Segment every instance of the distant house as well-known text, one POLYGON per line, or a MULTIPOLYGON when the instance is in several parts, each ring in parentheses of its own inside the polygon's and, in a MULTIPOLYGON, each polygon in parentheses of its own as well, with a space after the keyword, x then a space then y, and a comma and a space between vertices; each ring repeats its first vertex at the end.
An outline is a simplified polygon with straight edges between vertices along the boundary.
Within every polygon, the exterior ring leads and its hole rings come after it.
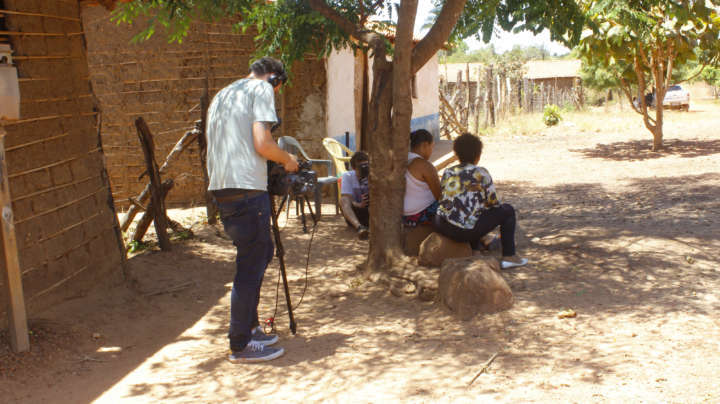
MULTIPOLYGON (((505 77, 504 80, 494 71, 495 104, 501 104, 500 108, 511 108, 510 104, 519 109, 526 111, 538 111, 548 104, 566 105, 567 104, 582 105, 583 101, 582 88, 580 76, 581 60, 534 60, 526 62, 524 68, 522 80, 505 77)), ((476 94, 478 80, 481 80, 481 92, 485 92, 483 83, 487 80, 486 73, 486 65, 479 63, 454 63, 439 65, 439 72, 441 79, 446 82, 451 93, 460 76, 463 83, 468 81, 469 72, 470 94, 476 94)))
MULTIPOLYGON (((538 85, 542 83, 559 85, 560 86, 567 84, 571 87, 575 80, 580 78, 581 60, 530 60, 525 65, 525 73, 523 78, 532 82, 538 85)), ((483 74, 486 65, 480 63, 451 63, 439 65, 439 76, 450 83, 456 82, 458 73, 462 71, 462 77, 463 81, 467 80, 467 70, 469 69, 471 83, 476 82, 479 74, 483 74)))
POLYGON ((580 76, 581 60, 533 60, 526 63, 526 71, 524 78, 536 85, 552 86, 560 90, 568 90, 573 88, 579 84, 580 76))

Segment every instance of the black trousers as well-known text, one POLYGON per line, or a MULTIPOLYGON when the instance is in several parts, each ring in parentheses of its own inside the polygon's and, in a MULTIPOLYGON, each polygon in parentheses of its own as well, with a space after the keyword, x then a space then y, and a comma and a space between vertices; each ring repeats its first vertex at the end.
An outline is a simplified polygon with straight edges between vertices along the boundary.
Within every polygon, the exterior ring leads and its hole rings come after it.
MULTIPOLYGON (((369 208, 367 207, 363 208, 359 208, 352 205, 352 209, 356 216, 360 224, 366 227, 369 227, 369 208)), ((352 227, 352 225, 350 221, 346 219, 345 218, 346 223, 352 227)))
POLYGON ((510 256, 515 255, 515 248, 514 235, 516 223, 516 217, 514 209, 510 204, 502 204, 498 206, 485 211, 481 213, 474 228, 470 229, 461 228, 450 223, 440 216, 436 215, 433 223, 435 230, 447 237, 460 242, 469 242, 474 250, 481 249, 481 238, 487 234, 498 226, 500 227, 502 250, 503 256, 510 256))

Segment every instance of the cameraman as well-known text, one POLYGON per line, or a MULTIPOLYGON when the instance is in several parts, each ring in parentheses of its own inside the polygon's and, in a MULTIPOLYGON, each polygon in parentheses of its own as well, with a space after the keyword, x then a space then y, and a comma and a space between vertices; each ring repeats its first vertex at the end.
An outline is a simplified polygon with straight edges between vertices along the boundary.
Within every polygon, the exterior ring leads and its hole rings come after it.
POLYGON ((295 171, 299 168, 296 158, 279 148, 271 136, 271 125, 276 121, 274 94, 287 79, 282 63, 269 57, 264 57, 252 63, 248 77, 236 81, 219 91, 210 104, 207 117, 207 166, 209 177, 209 189, 216 199, 224 229, 237 248, 236 269, 231 296, 229 338, 231 353, 228 358, 233 363, 271 360, 284 354, 283 348, 268 347, 278 341, 277 335, 265 335, 259 325, 257 308, 264 273, 275 252, 270 231, 270 201, 267 189, 267 159, 281 163, 287 171, 295 171))
POLYGON ((344 216, 349 225, 356 229, 358 234, 358 238, 365 241, 369 236, 369 189, 368 185, 369 171, 369 160, 368 156, 365 152, 357 151, 351 158, 350 163, 352 170, 346 172, 342 175, 341 182, 341 208, 344 216))

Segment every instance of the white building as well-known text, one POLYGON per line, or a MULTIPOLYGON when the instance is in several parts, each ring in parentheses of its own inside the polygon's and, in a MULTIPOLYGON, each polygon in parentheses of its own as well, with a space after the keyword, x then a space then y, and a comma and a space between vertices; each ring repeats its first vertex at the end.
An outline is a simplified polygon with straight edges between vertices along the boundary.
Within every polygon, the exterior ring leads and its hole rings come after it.
MULTIPOLYGON (((357 139, 356 134, 361 133, 361 126, 363 90, 363 72, 367 70, 368 84, 368 99, 372 83, 372 59, 366 64, 362 51, 355 54, 349 48, 341 51, 335 51, 326 59, 327 67, 327 86, 326 101, 327 105, 326 124, 327 135, 345 144, 346 131, 349 135, 349 145, 351 149, 356 150, 357 139)), ((438 72, 438 59, 435 55, 415 76, 413 80, 413 111, 411 125, 412 130, 423 128, 431 132, 435 137, 439 139, 439 130, 438 117, 439 113, 438 72)))

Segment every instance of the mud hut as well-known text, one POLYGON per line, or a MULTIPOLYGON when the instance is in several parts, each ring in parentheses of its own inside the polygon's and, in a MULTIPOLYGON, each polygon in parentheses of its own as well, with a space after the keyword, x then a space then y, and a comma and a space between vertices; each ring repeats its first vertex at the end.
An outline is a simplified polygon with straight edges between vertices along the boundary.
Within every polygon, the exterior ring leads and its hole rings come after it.
MULTIPOLYGON (((128 198, 136 196, 146 183, 137 177, 146 169, 133 122, 140 115, 146 120, 155 137, 158 156, 165 156, 180 138, 200 117, 199 100, 207 86, 210 98, 219 90, 230 83, 247 75, 254 46, 253 32, 241 33, 233 29, 233 20, 193 23, 182 43, 169 42, 164 33, 159 32, 147 41, 132 43, 132 38, 146 26, 141 18, 132 26, 118 25, 112 21, 110 12, 102 7, 84 7, 81 13, 87 42, 90 78, 103 113, 103 126, 102 137, 114 200, 120 210, 128 205, 128 198)), ((290 86, 286 86, 276 100, 282 125, 275 135, 296 137, 312 157, 320 157, 323 153, 321 139, 326 136, 325 119, 326 66, 324 61, 309 55, 306 60, 295 64, 292 69, 294 76, 290 86)), ((175 180, 175 185, 168 195, 169 205, 188 205, 204 203, 204 187, 198 151, 196 145, 175 160, 167 175, 175 180)))
MULTIPOLYGON (((121 279, 123 256, 115 213, 103 162, 103 150, 98 133, 99 120, 89 76, 79 2, 70 0, 0 0, 0 42, 11 46, 20 92, 20 116, 18 120, 0 122, 5 138, 6 160, 25 302, 30 314, 64 298, 81 294, 102 281, 121 279)), ((0 285, 0 301, 6 302, 6 285, 0 285)), ((0 325, 7 320, 4 303, 0 309, 0 325)))

